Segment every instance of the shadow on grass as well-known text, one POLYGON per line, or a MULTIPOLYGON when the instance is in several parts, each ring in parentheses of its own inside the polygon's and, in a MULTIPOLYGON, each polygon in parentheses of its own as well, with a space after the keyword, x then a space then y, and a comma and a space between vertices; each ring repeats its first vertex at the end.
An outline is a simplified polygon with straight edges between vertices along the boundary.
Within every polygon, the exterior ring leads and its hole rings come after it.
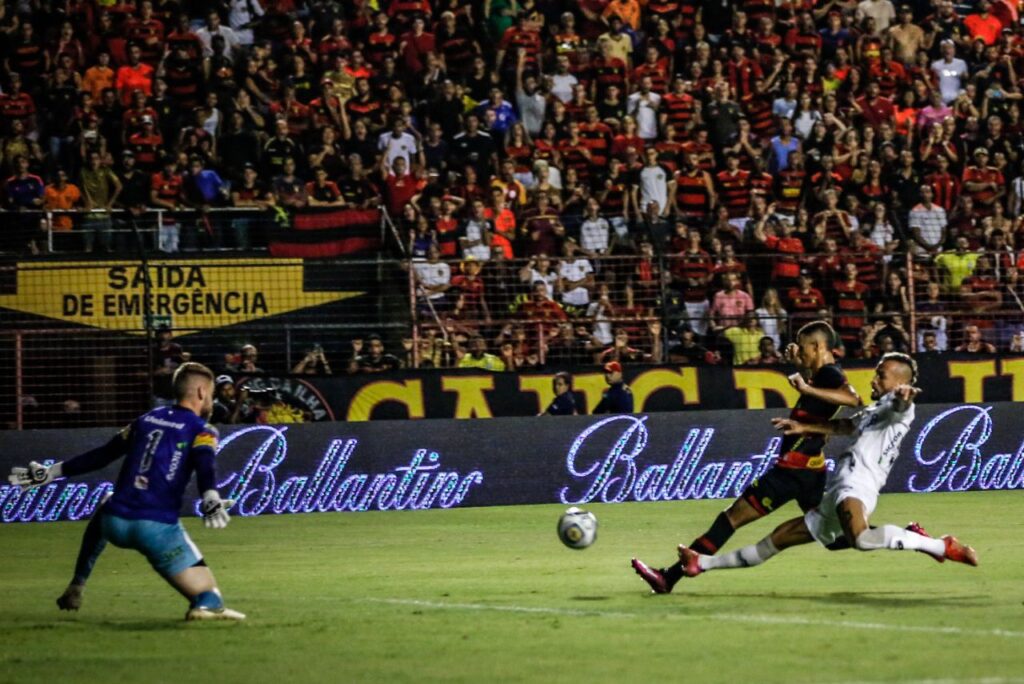
POLYGON ((610 599, 610 596, 592 596, 574 596, 570 597, 570 600, 592 602, 605 601, 610 599))
POLYGON ((789 593, 769 592, 757 593, 699 594, 700 598, 734 600, 738 598, 762 599, 789 601, 809 601, 827 604, 856 605, 871 605, 883 607, 942 606, 983 606, 992 604, 991 596, 984 595, 938 596, 932 594, 915 596, 900 592, 863 592, 841 591, 826 593, 789 593))

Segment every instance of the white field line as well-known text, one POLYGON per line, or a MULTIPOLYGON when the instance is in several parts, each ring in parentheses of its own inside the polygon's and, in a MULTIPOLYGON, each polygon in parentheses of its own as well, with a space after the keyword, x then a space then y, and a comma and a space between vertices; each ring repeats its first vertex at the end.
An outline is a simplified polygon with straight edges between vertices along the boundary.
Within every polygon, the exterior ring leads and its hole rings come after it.
POLYGON ((863 680, 839 682, 834 684, 1024 684, 1024 679, 1018 678, 986 677, 978 677, 980 678, 957 679, 951 678, 904 680, 863 680))
MULTIPOLYGON (((691 620, 714 620, 728 622, 785 625, 812 626, 880 631, 908 632, 962 636, 997 637, 1024 639, 1024 632, 997 628, 989 629, 968 629, 952 626, 928 626, 842 620, 830 620, 812 619, 795 616, 776 616, 764 614, 696 613, 666 613, 654 615, 625 612, 491 604, 442 602, 412 599, 388 598, 368 598, 358 600, 364 602, 442 610, 482 611, 553 615, 574 617, 641 618, 664 618, 691 620)), ((928 684, 940 684, 947 682, 975 680, 927 680, 928 684)), ((1011 680, 995 680, 991 684, 1000 684, 1011 680)), ((988 680, 976 680, 981 684, 988 680)))

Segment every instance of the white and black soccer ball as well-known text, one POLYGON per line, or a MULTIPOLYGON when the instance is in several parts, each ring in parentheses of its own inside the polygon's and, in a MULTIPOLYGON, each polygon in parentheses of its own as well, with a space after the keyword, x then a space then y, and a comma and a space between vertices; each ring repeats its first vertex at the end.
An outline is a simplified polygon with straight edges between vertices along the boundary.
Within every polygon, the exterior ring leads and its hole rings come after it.
POLYGON ((559 539, 569 548, 579 550, 587 548, 596 541, 597 525, 597 520, 593 513, 572 507, 559 517, 557 529, 559 539))

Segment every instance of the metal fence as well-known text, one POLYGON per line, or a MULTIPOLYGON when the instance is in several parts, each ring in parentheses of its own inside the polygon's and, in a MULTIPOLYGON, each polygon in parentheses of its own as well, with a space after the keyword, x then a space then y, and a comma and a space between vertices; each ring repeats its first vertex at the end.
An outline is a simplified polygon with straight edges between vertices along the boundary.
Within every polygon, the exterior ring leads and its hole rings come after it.
POLYGON ((891 349, 938 352, 960 348, 984 353, 1024 350, 1024 305, 1015 262, 1010 255, 945 254, 927 258, 845 250, 840 254, 757 254, 656 253, 641 241, 637 253, 625 255, 440 260, 356 259, 286 259, 206 250, 194 255, 165 255, 141 249, 91 258, 57 255, 0 262, 0 366, 11 371, 0 374, 0 424, 11 427, 118 424, 168 394, 169 370, 186 358, 203 361, 219 372, 344 373, 377 370, 363 363, 369 334, 381 335, 385 352, 396 357, 384 367, 453 367, 461 365, 475 337, 510 370, 542 366, 552 369, 618 360, 628 363, 769 363, 802 324, 821 317, 831 321, 841 335, 848 357, 871 358, 891 349), (753 322, 715 301, 719 292, 746 291, 757 311, 753 322), (770 290, 777 292, 780 309, 764 304, 770 290))

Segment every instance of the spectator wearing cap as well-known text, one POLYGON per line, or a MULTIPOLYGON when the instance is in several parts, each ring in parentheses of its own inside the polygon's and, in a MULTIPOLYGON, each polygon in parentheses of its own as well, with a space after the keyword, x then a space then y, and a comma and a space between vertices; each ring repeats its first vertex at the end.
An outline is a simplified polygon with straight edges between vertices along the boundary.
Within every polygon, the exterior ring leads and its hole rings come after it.
POLYGON ((603 391, 601 400, 593 409, 592 414, 629 414, 634 412, 634 399, 630 389, 623 379, 623 368, 621 363, 617 361, 611 361, 603 365, 604 375, 608 388, 603 391))
POLYGON ((250 422, 252 408, 247 399, 248 392, 244 388, 240 391, 236 390, 233 378, 229 375, 224 374, 216 377, 215 384, 213 411, 211 415, 211 424, 237 424, 250 422))

